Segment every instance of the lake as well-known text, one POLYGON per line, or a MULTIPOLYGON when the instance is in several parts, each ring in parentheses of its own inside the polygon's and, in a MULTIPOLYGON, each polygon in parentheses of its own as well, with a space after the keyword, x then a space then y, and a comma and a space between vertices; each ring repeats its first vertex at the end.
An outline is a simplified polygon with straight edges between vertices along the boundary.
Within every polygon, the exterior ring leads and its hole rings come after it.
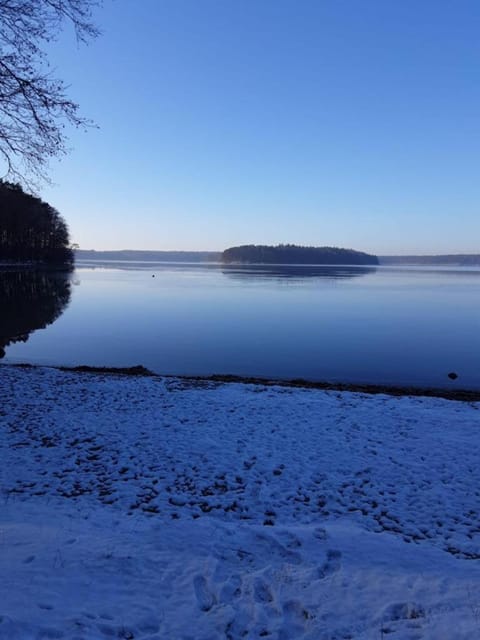
POLYGON ((86 263, 79 263, 72 275, 31 272, 0 271, 0 362, 64 365, 129 366, 140 364, 158 373, 195 375, 228 374, 288 379, 295 378, 325 381, 480 389, 480 268, 384 267, 234 266, 161 263, 86 263), (451 381, 447 373, 456 371, 458 379, 451 381))

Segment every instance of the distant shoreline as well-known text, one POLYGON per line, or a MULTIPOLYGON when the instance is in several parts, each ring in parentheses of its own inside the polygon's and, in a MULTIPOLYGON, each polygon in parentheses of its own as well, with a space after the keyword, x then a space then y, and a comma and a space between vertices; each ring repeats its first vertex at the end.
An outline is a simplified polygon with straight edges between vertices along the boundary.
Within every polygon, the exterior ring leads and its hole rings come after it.
POLYGON ((379 262, 381 266, 453 266, 480 266, 480 254, 446 254, 444 255, 432 255, 392 256, 378 256, 379 262))
MULTIPOLYGON (((104 261, 110 260, 115 261, 175 262, 198 263, 221 263, 222 251, 155 251, 133 250, 107 251, 85 250, 75 250, 75 258, 79 260, 104 261)), ((415 255, 405 256, 383 255, 378 256, 380 266, 480 266, 480 254, 441 254, 437 255, 415 255)))

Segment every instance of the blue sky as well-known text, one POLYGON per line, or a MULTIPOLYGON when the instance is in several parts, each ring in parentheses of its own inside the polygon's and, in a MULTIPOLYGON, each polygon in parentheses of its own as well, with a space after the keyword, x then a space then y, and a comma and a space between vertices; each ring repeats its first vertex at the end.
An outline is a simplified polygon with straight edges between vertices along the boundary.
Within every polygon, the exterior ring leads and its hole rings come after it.
POLYGON ((69 223, 72 239, 86 249, 161 249, 220 250, 236 244, 293 242, 299 244, 345 246, 380 254, 480 252, 480 3, 476 0, 208 0, 107 0, 96 16, 104 35, 86 47, 78 47, 71 33, 65 33, 51 51, 51 63, 70 86, 70 96, 81 104, 82 114, 96 121, 98 129, 70 132, 71 154, 50 166, 54 186, 42 188, 41 196, 59 209, 69 223))

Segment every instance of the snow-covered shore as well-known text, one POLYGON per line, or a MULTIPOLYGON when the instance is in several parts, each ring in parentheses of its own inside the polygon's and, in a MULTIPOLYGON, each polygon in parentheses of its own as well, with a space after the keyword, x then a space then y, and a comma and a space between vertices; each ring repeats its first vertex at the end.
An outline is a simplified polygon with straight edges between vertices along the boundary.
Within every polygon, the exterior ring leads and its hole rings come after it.
POLYGON ((318 639, 476 639, 480 637, 480 467, 478 457, 480 438, 480 403, 254 385, 65 372, 47 368, 26 369, 0 366, 1 513, 0 518, 0 639, 63 638, 70 640, 110 638, 210 640, 223 638, 318 639))

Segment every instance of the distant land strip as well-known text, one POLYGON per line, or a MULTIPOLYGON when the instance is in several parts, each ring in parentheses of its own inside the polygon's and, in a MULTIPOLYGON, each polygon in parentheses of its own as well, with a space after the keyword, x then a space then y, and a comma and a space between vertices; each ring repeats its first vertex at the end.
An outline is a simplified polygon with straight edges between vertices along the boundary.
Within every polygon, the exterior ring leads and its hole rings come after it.
MULTIPOLYGON (((222 262, 223 252, 207 251, 169 251, 137 250, 102 251, 78 249, 74 251, 76 260, 83 261, 115 261, 162 262, 215 263, 222 262)), ((480 266, 480 254, 446 254, 440 255, 378 256, 378 263, 383 266, 473 266, 480 266)))
POLYGON ((205 251, 169 251, 137 250, 102 251, 90 250, 85 250, 77 249, 75 252, 75 259, 89 261, 137 261, 141 262, 145 261, 160 262, 219 262, 221 258, 221 252, 205 251))
POLYGON ((379 261, 381 265, 427 266, 480 266, 480 254, 447 254, 445 255, 426 255, 396 256, 379 256, 379 261))

